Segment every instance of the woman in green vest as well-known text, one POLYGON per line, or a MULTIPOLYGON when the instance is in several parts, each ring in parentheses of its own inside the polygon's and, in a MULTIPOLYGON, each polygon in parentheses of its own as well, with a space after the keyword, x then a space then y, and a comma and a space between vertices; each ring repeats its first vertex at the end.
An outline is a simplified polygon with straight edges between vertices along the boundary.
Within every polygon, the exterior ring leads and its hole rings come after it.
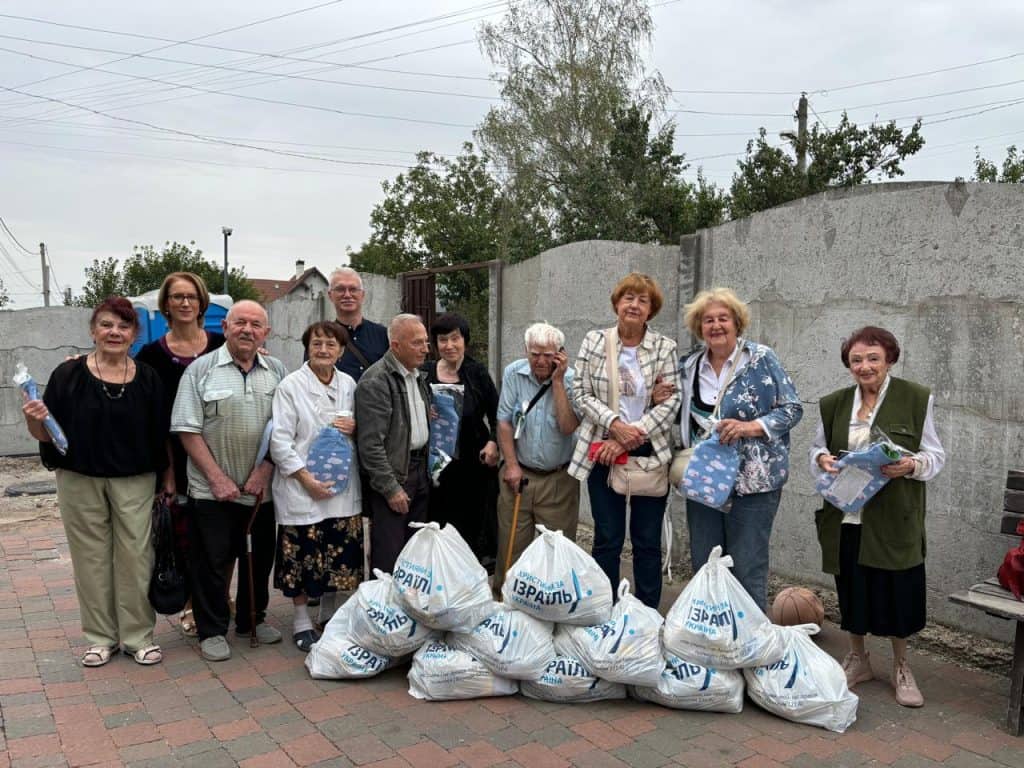
POLYGON ((847 514, 827 503, 815 515, 824 571, 835 576, 842 626, 850 635, 850 651, 842 662, 850 688, 874 677, 865 643, 866 634, 890 637, 893 650, 892 682, 899 705, 920 707, 924 702, 907 662, 907 638, 926 626, 925 529, 925 483, 940 472, 946 459, 934 426, 934 398, 927 387, 889 375, 891 367, 899 360, 900 348, 896 338, 885 329, 869 325, 854 332, 841 346, 841 359, 856 383, 825 396, 819 403, 820 421, 810 455, 812 474, 835 473, 839 454, 867 448, 880 431, 906 452, 902 459, 881 468, 889 482, 857 512, 847 514))

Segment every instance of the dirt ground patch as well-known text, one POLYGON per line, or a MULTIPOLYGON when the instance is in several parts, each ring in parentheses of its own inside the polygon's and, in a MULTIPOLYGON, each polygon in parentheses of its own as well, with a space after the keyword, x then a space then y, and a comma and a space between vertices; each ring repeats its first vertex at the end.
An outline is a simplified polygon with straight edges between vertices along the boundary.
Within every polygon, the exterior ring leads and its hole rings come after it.
MULTIPOLYGON (((933 622, 912 641, 914 652, 923 651, 963 665, 999 674, 1008 674, 1012 658, 1012 651, 1009 644, 991 640, 982 636, 950 628, 933 622)), ((0 532, 23 524, 60 519, 55 493, 36 496, 0 496, 0 532)), ((52 479, 53 475, 41 465, 37 456, 24 457, 0 457, 0 494, 11 484, 52 479)), ((839 613, 835 593, 830 590, 817 587, 813 589, 824 605, 827 620, 838 623, 839 613)), ((692 575, 687 560, 678 558, 678 552, 673 564, 674 584, 685 583, 692 575)), ((579 544, 588 550, 592 541, 592 532, 581 524, 578 536, 579 544)), ((769 581, 770 598, 789 584, 774 576, 769 581)), ((631 559, 628 543, 623 559, 631 559)))
MULTIPOLYGON (((59 519, 59 512, 55 493, 35 496, 14 496, 0 495, 0 531, 22 523, 53 519, 59 519)), ((36 456, 30 457, 0 457, 0 494, 12 485, 27 482, 53 480, 53 473, 43 467, 36 456)))

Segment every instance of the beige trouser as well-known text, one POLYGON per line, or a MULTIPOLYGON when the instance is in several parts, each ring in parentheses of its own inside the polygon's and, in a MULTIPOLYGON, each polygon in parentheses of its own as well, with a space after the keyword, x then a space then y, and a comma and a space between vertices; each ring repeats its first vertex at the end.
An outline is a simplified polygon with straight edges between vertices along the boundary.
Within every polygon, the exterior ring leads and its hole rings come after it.
POLYGON ((59 507, 70 550, 83 632, 89 645, 120 646, 132 652, 152 644, 155 621, 155 613, 147 597, 154 557, 151 538, 155 475, 151 473, 121 478, 99 478, 58 469, 56 475, 59 507))
POLYGON ((494 593, 498 595, 504 582, 506 562, 514 563, 533 540, 536 534, 535 524, 541 524, 552 530, 560 530, 571 540, 575 541, 579 514, 580 483, 564 470, 543 474, 523 468, 523 476, 528 479, 528 485, 523 489, 514 538, 511 534, 515 495, 503 480, 499 482, 500 490, 497 509, 498 527, 498 555, 492 584, 494 593), (512 556, 508 558, 510 538, 512 538, 512 556))

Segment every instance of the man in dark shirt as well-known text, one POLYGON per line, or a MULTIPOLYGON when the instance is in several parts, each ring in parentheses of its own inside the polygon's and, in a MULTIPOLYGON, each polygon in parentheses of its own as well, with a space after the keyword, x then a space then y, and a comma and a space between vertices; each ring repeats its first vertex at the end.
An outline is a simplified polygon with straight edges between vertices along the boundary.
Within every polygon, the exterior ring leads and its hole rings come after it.
POLYGON ((351 340, 336 365, 337 369, 349 375, 357 382, 368 367, 380 359, 390 347, 385 326, 364 318, 362 312, 365 293, 362 280, 358 272, 348 267, 341 267, 334 270, 329 277, 329 295, 336 311, 336 320, 346 328, 351 340))

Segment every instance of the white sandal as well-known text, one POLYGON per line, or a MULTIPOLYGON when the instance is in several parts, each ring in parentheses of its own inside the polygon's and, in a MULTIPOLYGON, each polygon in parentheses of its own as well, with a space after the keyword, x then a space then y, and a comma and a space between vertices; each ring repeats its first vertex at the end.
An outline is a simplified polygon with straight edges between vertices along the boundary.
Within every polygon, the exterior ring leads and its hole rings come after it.
POLYGON ((113 651, 117 648, 99 645, 94 645, 87 650, 81 658, 81 664, 86 667, 99 667, 105 665, 111 660, 113 651))
POLYGON ((158 645, 152 644, 133 652, 124 648, 124 653, 131 656, 137 664, 146 666, 158 664, 163 660, 161 648, 158 645))

